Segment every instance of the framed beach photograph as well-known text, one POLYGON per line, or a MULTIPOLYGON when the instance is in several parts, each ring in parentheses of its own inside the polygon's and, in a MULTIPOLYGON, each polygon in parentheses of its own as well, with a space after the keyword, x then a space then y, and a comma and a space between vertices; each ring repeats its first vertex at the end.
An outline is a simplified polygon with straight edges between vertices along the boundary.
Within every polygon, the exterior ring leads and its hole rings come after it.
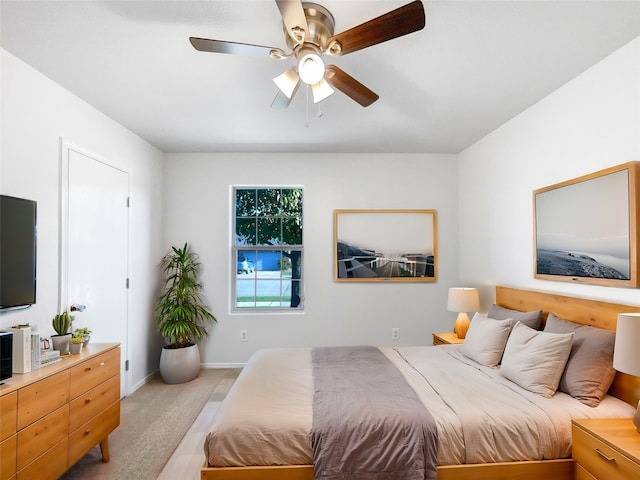
POLYGON ((534 221, 534 278, 600 285, 638 288, 639 284, 639 269, 637 220, 640 189, 638 185, 640 162, 629 162, 571 180, 533 191, 534 221))
POLYGON ((334 279, 338 282, 435 282, 437 278, 437 216, 435 210, 419 209, 391 210, 334 210, 334 279))

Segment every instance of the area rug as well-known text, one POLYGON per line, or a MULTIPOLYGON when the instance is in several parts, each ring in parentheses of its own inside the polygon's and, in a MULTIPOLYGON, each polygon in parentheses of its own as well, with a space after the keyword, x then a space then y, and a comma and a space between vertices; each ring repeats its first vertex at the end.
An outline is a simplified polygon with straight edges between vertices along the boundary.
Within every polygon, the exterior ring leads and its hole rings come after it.
POLYGON ((155 480, 191 425, 210 398, 225 396, 229 378, 234 379, 238 373, 238 369, 203 369, 195 380, 184 384, 170 385, 163 383, 159 376, 155 377, 131 395, 121 401, 121 424, 109 437, 111 460, 108 464, 102 462, 99 446, 95 447, 73 467, 59 479, 62 480, 83 480, 87 479, 110 480, 119 479, 155 480), (219 385, 224 386, 225 393, 215 389, 219 385))

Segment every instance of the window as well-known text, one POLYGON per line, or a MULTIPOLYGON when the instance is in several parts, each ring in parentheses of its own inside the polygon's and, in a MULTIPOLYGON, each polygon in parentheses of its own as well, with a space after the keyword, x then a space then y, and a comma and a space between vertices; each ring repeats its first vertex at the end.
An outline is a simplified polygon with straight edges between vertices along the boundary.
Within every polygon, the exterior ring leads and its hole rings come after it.
POLYGON ((303 192, 301 188, 283 187, 234 187, 233 192, 235 213, 233 224, 233 257, 236 262, 232 272, 233 284, 233 311, 246 311, 303 310, 303 237, 302 233, 303 213, 303 192))

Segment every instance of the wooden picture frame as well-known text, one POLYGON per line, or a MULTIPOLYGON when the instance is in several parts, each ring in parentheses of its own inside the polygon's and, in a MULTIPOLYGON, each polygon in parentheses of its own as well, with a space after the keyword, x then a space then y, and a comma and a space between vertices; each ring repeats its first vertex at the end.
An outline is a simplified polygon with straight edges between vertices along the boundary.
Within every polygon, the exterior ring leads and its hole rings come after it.
POLYGON ((372 210, 334 210, 334 281, 339 282, 435 282, 437 278, 437 212, 431 209, 376 209, 372 210))
POLYGON ((638 217, 640 201, 640 162, 635 161, 619 165, 557 184, 535 190, 533 194, 534 226, 534 277, 540 279, 608 286, 639 288, 640 269, 638 251, 639 244, 638 231, 638 217))

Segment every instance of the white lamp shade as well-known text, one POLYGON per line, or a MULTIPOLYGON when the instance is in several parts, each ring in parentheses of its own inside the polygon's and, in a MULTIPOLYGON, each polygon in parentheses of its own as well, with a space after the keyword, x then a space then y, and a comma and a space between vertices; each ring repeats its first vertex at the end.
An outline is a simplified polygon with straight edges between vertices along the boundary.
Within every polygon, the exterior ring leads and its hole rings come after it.
POLYGON ((479 309, 479 296, 476 288, 459 287, 459 288, 449 288, 447 310, 455 312, 477 312, 479 309))
POLYGON ((614 350, 613 367, 618 371, 632 375, 640 376, 640 313, 624 313, 618 315, 614 350))

